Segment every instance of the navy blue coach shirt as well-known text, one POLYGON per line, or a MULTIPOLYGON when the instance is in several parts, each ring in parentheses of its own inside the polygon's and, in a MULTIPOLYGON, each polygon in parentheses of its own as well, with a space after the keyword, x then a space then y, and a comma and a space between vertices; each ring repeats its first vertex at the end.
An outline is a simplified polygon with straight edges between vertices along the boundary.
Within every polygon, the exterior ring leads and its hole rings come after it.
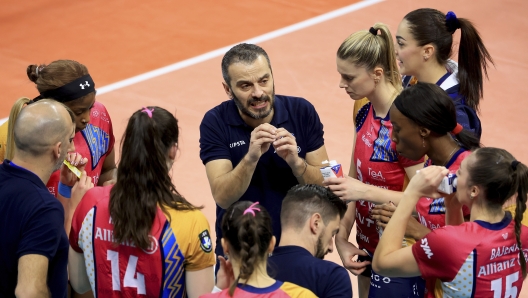
MULTIPOLYGON (((238 109, 233 100, 227 100, 206 113, 200 125, 200 157, 204 165, 213 160, 224 159, 231 160, 234 169, 249 150, 251 132, 255 129, 246 124, 240 115, 238 109)), ((271 216, 274 236, 279 244, 281 231, 280 224, 280 214, 282 201, 290 188, 298 183, 286 161, 276 154, 274 149, 271 145, 269 150, 260 157, 248 188, 239 200, 257 202, 264 206, 271 216)), ((275 95, 274 114, 270 124, 277 128, 284 128, 295 136, 298 147, 298 155, 305 159, 306 153, 314 151, 324 146, 323 131, 323 126, 313 105, 303 98, 279 95, 275 95)), ((215 230, 217 235, 215 252, 217 256, 224 255, 220 242, 222 236, 221 223, 225 210, 217 205, 215 230)))
POLYGON ((352 287, 350 277, 347 270, 343 267, 329 261, 319 259, 315 257, 306 249, 298 246, 281 246, 275 248, 271 256, 268 260, 268 274, 278 280, 293 283, 310 290, 318 297, 332 298, 343 297, 352 298, 352 287))
POLYGON ((47 284, 51 293, 51 297, 67 297, 67 263, 69 244, 64 228, 64 210, 61 204, 48 190, 42 180, 32 172, 12 164, 6 159, 0 167, 0 297, 15 297, 15 289, 17 284, 18 270, 18 262, 21 257, 31 254, 41 255, 49 259, 48 265, 47 284))

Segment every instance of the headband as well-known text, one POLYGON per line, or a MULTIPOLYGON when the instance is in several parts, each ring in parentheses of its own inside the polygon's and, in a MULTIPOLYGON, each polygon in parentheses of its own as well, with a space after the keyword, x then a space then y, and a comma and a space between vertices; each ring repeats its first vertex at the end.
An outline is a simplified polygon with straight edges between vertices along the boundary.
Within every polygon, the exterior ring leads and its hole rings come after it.
POLYGON ((40 99, 49 98, 56 100, 63 103, 78 99, 91 93, 95 91, 95 85, 90 75, 88 74, 77 79, 58 88, 42 92, 39 96, 32 100, 36 101, 40 99))
POLYGON ((460 23, 455 13, 451 11, 449 11, 446 15, 446 26, 448 31, 452 34, 458 29, 462 28, 461 27, 460 23))
POLYGON ((376 29, 373 27, 372 26, 369 30, 369 32, 375 36, 377 36, 377 33, 378 29, 376 29))

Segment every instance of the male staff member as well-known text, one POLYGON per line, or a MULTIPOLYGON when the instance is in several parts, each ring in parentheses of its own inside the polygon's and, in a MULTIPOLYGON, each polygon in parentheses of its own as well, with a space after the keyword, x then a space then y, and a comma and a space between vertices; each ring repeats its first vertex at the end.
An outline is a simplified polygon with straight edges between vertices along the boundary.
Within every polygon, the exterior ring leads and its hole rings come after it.
POLYGON ((67 153, 74 150, 73 141, 75 130, 72 113, 68 111, 64 105, 55 101, 42 100, 23 109, 15 123, 14 130, 15 153, 12 162, 6 159, 0 166, 0 257, 0 297, 66 297, 67 281, 68 240, 64 228, 64 210, 61 204, 46 188, 46 184, 51 174, 61 166, 67 153))
POLYGON ((280 213, 282 200, 290 188, 296 184, 313 183, 321 184, 323 180, 319 168, 322 162, 328 159, 323 138, 323 127, 313 106, 305 99, 296 97, 275 95, 273 74, 267 53, 258 46, 250 44, 239 44, 228 51, 222 59, 223 88, 230 100, 224 102, 207 112, 200 126, 200 156, 205 166, 213 197, 217 205, 216 232, 217 236, 216 255, 223 255, 220 239, 222 237, 220 224, 226 208, 238 200, 257 201, 267 209, 271 216, 275 236, 280 239, 280 213))
POLYGON ((282 236, 278 247, 276 247, 268 261, 268 273, 277 280, 293 283, 311 290, 316 296, 325 298, 352 297, 352 287, 349 275, 345 268, 332 262, 323 260, 326 254, 333 251, 334 237, 338 231, 340 221, 346 211, 346 206, 344 202, 329 190, 319 185, 298 185, 290 189, 283 201, 281 214, 282 236))

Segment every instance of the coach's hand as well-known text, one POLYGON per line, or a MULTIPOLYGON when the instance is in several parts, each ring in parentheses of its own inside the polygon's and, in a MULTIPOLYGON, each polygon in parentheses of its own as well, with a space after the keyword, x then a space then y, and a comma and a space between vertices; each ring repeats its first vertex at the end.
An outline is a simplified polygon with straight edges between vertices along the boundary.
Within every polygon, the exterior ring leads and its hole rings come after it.
POLYGON ((247 156, 251 162, 257 162, 264 153, 268 151, 271 145, 276 138, 277 129, 273 126, 267 123, 265 123, 258 126, 252 131, 250 141, 249 148, 247 156))
POLYGON ((356 246, 351 243, 347 241, 340 241, 336 239, 336 247, 343 264, 343 266, 353 274, 357 276, 362 273, 371 262, 369 261, 358 262, 357 260, 353 260, 355 256, 369 256, 366 252, 357 248, 356 246))
POLYGON ((298 153, 298 148, 295 137, 288 131, 284 128, 277 128, 276 140, 273 142, 273 146, 277 154, 286 161, 291 168, 299 167, 304 168, 304 161, 300 160, 298 153))

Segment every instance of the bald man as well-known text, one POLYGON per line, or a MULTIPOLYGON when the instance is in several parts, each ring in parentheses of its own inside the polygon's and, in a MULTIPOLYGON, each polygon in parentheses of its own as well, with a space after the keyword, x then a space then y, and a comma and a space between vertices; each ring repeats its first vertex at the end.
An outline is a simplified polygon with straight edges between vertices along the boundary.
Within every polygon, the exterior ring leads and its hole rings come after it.
POLYGON ((15 123, 14 130, 15 152, 12 162, 6 159, 0 166, 0 243, 0 297, 67 297, 67 270, 68 240, 64 228, 64 210, 59 201, 50 194, 45 186, 51 174, 60 167, 68 152, 74 151, 73 140, 75 129, 72 113, 60 102, 48 100, 42 100, 24 108, 15 123))

